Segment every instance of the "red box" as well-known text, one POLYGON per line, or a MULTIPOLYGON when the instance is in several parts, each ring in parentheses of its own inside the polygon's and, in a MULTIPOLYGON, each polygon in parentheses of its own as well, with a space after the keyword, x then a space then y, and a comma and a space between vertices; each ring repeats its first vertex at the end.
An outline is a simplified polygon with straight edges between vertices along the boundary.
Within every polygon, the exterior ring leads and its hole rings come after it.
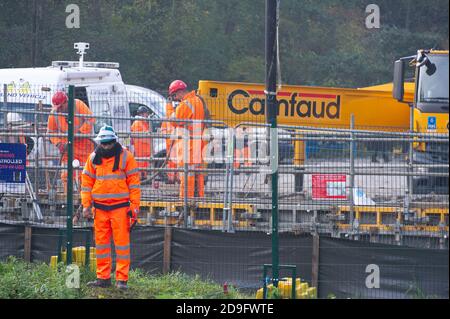
POLYGON ((346 185, 347 181, 347 175, 343 174, 313 174, 312 177, 312 199, 347 199, 346 185))

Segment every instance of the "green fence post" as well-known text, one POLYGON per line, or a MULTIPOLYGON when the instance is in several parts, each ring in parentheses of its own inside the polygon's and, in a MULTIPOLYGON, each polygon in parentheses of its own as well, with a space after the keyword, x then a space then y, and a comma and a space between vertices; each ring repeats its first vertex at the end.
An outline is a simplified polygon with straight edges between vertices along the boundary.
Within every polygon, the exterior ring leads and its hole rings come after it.
POLYGON ((90 263, 90 254, 91 236, 91 232, 88 228, 86 236, 85 251, 85 266, 88 270, 89 269, 90 263))
POLYGON ((296 267, 295 265, 292 269, 292 295, 291 299, 296 299, 296 278, 297 276, 296 271, 296 267))
POLYGON ((265 264, 263 267, 263 299, 267 299, 267 269, 271 267, 270 265, 265 264))
POLYGON ((74 86, 69 86, 68 117, 68 142, 67 146, 68 156, 67 167, 68 171, 67 184, 67 243, 67 265, 70 265, 72 262, 72 252, 73 226, 72 222, 73 214, 73 168, 72 164, 73 160, 73 152, 74 130, 74 86))
POLYGON ((266 92, 265 90, 267 104, 266 107, 266 123, 270 125, 270 150, 271 172, 272 204, 271 210, 272 212, 272 263, 273 285, 278 288, 279 274, 279 269, 278 214, 278 150, 277 127, 277 89, 276 85, 277 73, 277 52, 276 48, 277 38, 278 16, 278 2, 275 0, 266 0, 266 39, 265 43, 266 49, 266 92))

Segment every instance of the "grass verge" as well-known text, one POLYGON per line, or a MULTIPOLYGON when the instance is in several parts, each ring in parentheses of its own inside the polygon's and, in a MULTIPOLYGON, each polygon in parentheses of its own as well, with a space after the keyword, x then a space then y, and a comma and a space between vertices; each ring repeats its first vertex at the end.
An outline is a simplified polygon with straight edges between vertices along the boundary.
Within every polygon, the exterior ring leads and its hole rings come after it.
POLYGON ((66 272, 66 267, 60 263, 57 270, 53 270, 46 263, 28 263, 10 256, 5 262, 0 263, 0 299, 130 299, 243 299, 252 298, 252 296, 243 294, 232 287, 228 287, 228 293, 224 293, 222 286, 212 282, 203 280, 198 276, 193 277, 179 272, 172 273, 165 275, 150 275, 138 269, 130 271, 129 286, 128 291, 120 291, 114 288, 103 289, 86 287, 87 282, 95 279, 95 274, 80 266, 80 283, 79 288, 68 288, 66 282, 72 274, 66 272))

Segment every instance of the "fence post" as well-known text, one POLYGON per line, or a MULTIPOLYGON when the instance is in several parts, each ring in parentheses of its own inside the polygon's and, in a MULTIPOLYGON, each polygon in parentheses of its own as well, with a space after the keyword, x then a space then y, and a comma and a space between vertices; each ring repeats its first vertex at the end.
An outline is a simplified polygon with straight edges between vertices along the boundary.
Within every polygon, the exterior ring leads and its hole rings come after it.
POLYGON ((222 230, 229 232, 234 232, 233 227, 232 221, 233 217, 233 211, 232 198, 233 190, 234 168, 234 160, 235 162, 234 154, 236 142, 235 139, 235 132, 232 130, 228 130, 229 134, 228 139, 228 145, 226 157, 226 169, 225 192, 224 199, 223 220, 222 218, 223 224, 222 230))
MULTIPOLYGON (((354 134, 355 124, 354 114, 351 114, 350 125, 350 130, 351 130, 350 134, 351 138, 350 145, 350 192, 349 197, 350 203, 350 219, 351 233, 353 234, 356 229, 357 232, 357 226, 355 227, 358 223, 358 219, 355 217, 354 202, 354 188, 355 166, 355 156, 354 152, 355 138, 354 134)), ((357 235, 353 238, 357 240, 357 235)))
POLYGON ((171 266, 171 253, 172 233, 172 227, 167 226, 165 227, 164 238, 163 261, 163 274, 167 274, 170 270, 171 266))
POLYGON ((278 222, 278 157, 277 113, 277 89, 276 85, 277 73, 277 66, 278 53, 276 49, 275 50, 278 37, 277 33, 279 13, 279 3, 274 0, 266 0, 265 13, 266 11, 266 39, 265 44, 266 66, 266 88, 265 92, 266 98, 266 121, 270 126, 270 154, 272 201, 272 205, 271 209, 272 215, 272 267, 273 283, 275 287, 278 287, 279 275, 279 245, 278 222))
POLYGON ((69 86, 68 116, 68 142, 67 146, 68 154, 67 168, 68 172, 67 183, 67 243, 67 265, 70 265, 72 262, 72 248, 73 226, 72 222, 73 214, 73 168, 72 164, 73 160, 73 151, 74 129, 74 109, 75 105, 74 100, 74 86, 69 86))
POLYGON ((187 125, 188 124, 184 125, 183 140, 183 153, 184 173, 183 171, 184 177, 184 185, 183 191, 184 199, 184 227, 187 228, 188 226, 189 213, 188 204, 188 186, 189 166, 189 162, 190 158, 189 153, 189 137, 188 132, 187 125))
POLYGON ((414 146, 413 141, 414 139, 412 134, 414 133, 414 108, 412 105, 410 108, 410 127, 408 160, 408 173, 410 173, 408 176, 408 194, 406 194, 406 201, 407 205, 405 205, 405 211, 404 209, 405 214, 409 214, 411 199, 412 201, 413 191, 413 175, 412 175, 414 167, 412 166, 414 165, 413 160, 413 148, 414 146))
POLYGON ((228 191, 229 187, 230 169, 230 160, 231 152, 234 152, 234 149, 232 145, 230 147, 229 139, 230 139, 229 135, 230 131, 229 129, 227 130, 228 146, 226 151, 225 160, 225 184, 224 201, 224 205, 222 219, 222 232, 226 232, 227 216, 227 211, 229 210, 228 205, 228 191))
POLYGON ((312 246, 312 286, 316 288, 318 292, 319 286, 318 288, 319 282, 319 262, 320 243, 320 239, 319 235, 316 233, 311 237, 313 237, 312 246))
MULTIPOLYGON (((6 111, 8 106, 7 97, 8 90, 7 89, 7 84, 4 84, 3 87, 3 109, 6 111)), ((6 114, 6 112, 4 114, 4 119, 3 123, 5 128, 7 127, 6 114)))
POLYGON ((27 225, 26 224, 24 231, 24 260, 27 262, 31 262, 31 244, 32 230, 31 226, 27 225))
POLYGON ((42 102, 43 101, 39 101, 39 103, 35 105, 35 109, 36 113, 34 115, 34 133, 36 136, 36 142, 34 146, 36 148, 35 161, 34 163, 35 167, 35 184, 34 188, 36 191, 36 197, 38 197, 39 193, 39 180, 40 180, 38 176, 39 170, 39 133, 38 120, 38 116, 37 112, 39 112, 39 106, 42 102))

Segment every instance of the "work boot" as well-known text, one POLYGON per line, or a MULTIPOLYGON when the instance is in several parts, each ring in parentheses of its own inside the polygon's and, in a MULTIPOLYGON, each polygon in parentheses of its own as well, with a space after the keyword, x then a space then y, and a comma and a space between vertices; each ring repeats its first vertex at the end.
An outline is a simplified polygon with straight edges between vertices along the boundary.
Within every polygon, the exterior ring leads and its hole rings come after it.
POLYGON ((122 290, 126 290, 128 289, 127 285, 127 281, 117 281, 116 284, 116 288, 122 290))
POLYGON ((103 288, 107 288, 111 286, 111 279, 98 279, 98 278, 94 281, 88 282, 87 285, 89 287, 103 288))

